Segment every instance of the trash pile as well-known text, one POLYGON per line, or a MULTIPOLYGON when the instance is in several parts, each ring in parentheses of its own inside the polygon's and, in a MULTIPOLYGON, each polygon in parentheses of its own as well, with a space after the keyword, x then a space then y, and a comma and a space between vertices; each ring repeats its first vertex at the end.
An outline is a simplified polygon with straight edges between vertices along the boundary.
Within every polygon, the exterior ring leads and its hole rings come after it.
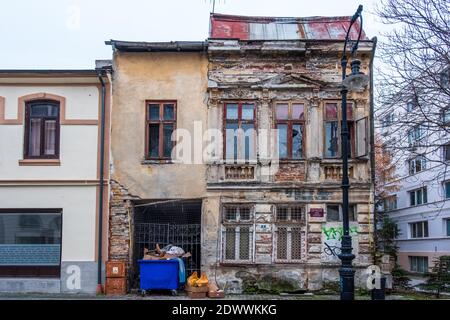
POLYGON ((224 298, 224 291, 219 289, 219 288, 215 282, 210 282, 205 272, 202 272, 200 277, 198 277, 198 274, 195 270, 187 279, 185 289, 187 291, 188 297, 193 298, 206 298, 206 296, 213 298, 224 298))
POLYGON ((162 248, 160 248, 159 244, 156 244, 156 248, 153 250, 149 250, 148 248, 144 248, 144 253, 143 260, 165 260, 179 258, 187 258, 191 256, 191 253, 187 252, 187 253, 181 248, 170 244, 162 248))

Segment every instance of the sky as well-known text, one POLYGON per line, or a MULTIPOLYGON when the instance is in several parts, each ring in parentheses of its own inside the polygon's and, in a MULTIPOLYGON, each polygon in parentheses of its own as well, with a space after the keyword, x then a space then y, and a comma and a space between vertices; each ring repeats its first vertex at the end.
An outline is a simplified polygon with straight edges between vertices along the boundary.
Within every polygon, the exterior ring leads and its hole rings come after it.
MULTIPOLYGON (((205 40, 208 36, 209 14, 212 10, 212 0, 57 0, 16 0, 3 3, 0 10, 0 69, 85 69, 94 68, 96 59, 110 59, 112 54, 111 47, 105 45, 104 41, 110 39, 132 41, 160 41, 205 40)), ((359 4, 363 4, 364 29, 369 38, 379 36, 380 30, 386 29, 373 13, 376 0, 217 0, 214 8, 216 13, 247 15, 303 17, 310 16, 350 16, 355 12, 359 4)))

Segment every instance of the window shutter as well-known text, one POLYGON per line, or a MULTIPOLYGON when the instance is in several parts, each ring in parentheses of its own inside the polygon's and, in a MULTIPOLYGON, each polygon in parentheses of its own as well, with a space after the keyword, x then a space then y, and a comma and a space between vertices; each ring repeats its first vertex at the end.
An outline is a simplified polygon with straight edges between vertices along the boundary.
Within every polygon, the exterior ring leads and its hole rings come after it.
POLYGON ((367 156, 368 152, 367 148, 368 124, 367 126, 368 120, 367 116, 356 121, 356 157, 362 157, 367 156))

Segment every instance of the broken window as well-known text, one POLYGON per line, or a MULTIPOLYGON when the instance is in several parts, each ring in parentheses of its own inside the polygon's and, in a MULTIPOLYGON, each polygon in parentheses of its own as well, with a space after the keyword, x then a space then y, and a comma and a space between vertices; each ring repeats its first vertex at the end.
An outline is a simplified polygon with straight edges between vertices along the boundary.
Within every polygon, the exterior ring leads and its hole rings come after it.
MULTIPOLYGON (((340 147, 341 143, 340 130, 341 132, 340 124, 341 114, 340 103, 334 102, 326 102, 324 108, 324 134, 325 138, 324 147, 324 158, 336 158, 340 157, 340 147)), ((348 134, 348 157, 359 157, 367 155, 367 151, 366 147, 367 143, 367 118, 359 119, 355 121, 354 116, 354 106, 352 102, 347 102, 347 122, 348 134)))
MULTIPOLYGON (((332 222, 336 221, 336 222, 344 220, 343 219, 343 215, 342 206, 337 204, 331 204, 326 206, 326 213, 327 221, 332 222)), ((349 217, 349 221, 355 221, 357 220, 356 213, 356 205, 354 204, 349 204, 349 211, 348 213, 349 217)))
POLYGON ((172 101, 152 101, 147 102, 146 115, 146 159, 170 159, 174 143, 172 140, 172 134, 175 129, 176 123, 176 102, 172 101))
POLYGON ((245 204, 228 204, 223 206, 223 224, 222 231, 223 229, 222 237, 223 251, 222 258, 224 262, 252 262, 253 232, 253 223, 252 206, 245 204))
POLYGON ((280 205, 276 205, 276 221, 274 226, 275 234, 274 233, 276 247, 274 251, 275 257, 275 261, 280 262, 291 262, 301 260, 303 256, 302 253, 302 243, 305 239, 304 206, 280 205))
POLYGON ((300 159, 304 157, 305 134, 304 133, 305 108, 303 103, 295 103, 287 102, 285 103, 277 103, 275 106, 275 111, 276 127, 278 130, 278 150, 280 159, 300 159))
POLYGON ((256 148, 255 144, 256 136, 255 126, 256 118, 256 109, 254 103, 244 102, 232 103, 226 103, 224 107, 224 115, 225 123, 224 127, 225 131, 224 135, 225 137, 224 141, 225 159, 232 162, 247 162, 250 160, 256 160, 256 148))

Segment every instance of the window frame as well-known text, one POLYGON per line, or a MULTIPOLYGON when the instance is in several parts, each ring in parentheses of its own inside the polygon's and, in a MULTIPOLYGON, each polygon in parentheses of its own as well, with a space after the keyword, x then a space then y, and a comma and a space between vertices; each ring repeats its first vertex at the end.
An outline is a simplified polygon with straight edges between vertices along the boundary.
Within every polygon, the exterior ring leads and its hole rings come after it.
POLYGON ((421 273, 423 274, 424 273, 428 272, 429 268, 429 261, 428 257, 424 256, 408 256, 409 260, 409 266, 410 272, 421 273), (419 259, 423 261, 422 262, 422 263, 425 268, 426 269, 422 271, 417 267, 419 266, 419 259), (413 268, 414 263, 416 266, 416 268, 413 268), (426 264, 424 263, 423 262, 426 261, 426 264))
POLYGON ((428 193, 427 186, 425 186, 411 190, 408 191, 409 199, 410 208, 411 207, 427 204, 428 202, 428 193), (418 203, 418 192, 421 191, 421 203, 418 203), (414 203, 412 203, 412 194, 414 194, 414 203), (425 195, 426 193, 426 197, 425 195))
MULTIPOLYGON (((145 156, 145 160, 172 160, 172 156, 165 157, 164 154, 164 132, 163 132, 165 124, 173 124, 173 133, 177 127, 177 100, 145 100, 145 156), (158 157, 150 156, 150 132, 149 128, 151 124, 159 124, 158 151, 158 157), (172 120, 165 120, 163 115, 164 113, 164 104, 173 104, 174 108, 174 116, 172 120), (150 104, 159 104, 159 120, 150 120, 150 104)), ((176 146, 176 141, 171 141, 172 145, 172 149, 176 146)))
POLYGON ((306 242, 306 206, 296 204, 280 203, 273 206, 274 221, 273 224, 273 244, 272 261, 275 263, 296 263, 306 261, 306 254, 303 249, 306 242), (279 242, 279 233, 280 229, 286 229, 287 234, 286 241, 286 258, 279 258, 278 254, 279 242), (298 229, 300 240, 300 258, 296 259, 292 257, 292 237, 296 229, 298 229), (287 220, 280 220, 278 216, 278 208, 288 208, 287 216, 287 220), (292 220, 292 208, 301 208, 301 215, 300 220, 292 220))
POLYGON ((306 134, 307 112, 307 104, 305 101, 297 100, 290 100, 286 101, 275 101, 272 108, 273 116, 273 125, 274 129, 278 129, 278 124, 283 124, 287 125, 287 157, 282 158, 279 154, 279 147, 278 134, 277 137, 277 143, 279 159, 282 161, 301 161, 306 159, 306 134), (302 125, 302 153, 300 158, 292 158, 293 150, 292 135, 293 125, 302 125), (292 105, 296 104, 303 104, 303 120, 295 119, 292 118, 292 105), (278 105, 285 105, 288 104, 288 115, 287 119, 277 119, 277 109, 278 105))
POLYGON ((223 160, 228 163, 238 163, 243 160, 248 163, 256 161, 257 153, 257 143, 258 139, 257 134, 258 127, 257 116, 257 105, 256 101, 251 99, 247 100, 243 99, 244 100, 228 100, 223 102, 223 110, 222 108, 223 115, 222 132, 223 144, 222 148, 223 156, 223 160), (239 156, 240 151, 239 146, 241 145, 240 136, 237 137, 237 151, 236 158, 227 158, 226 149, 227 147, 226 142, 226 138, 227 123, 237 123, 238 127, 238 134, 242 128, 242 124, 253 124, 255 132, 254 142, 255 154, 254 153, 255 159, 240 159, 239 156), (253 120, 242 119, 242 104, 252 104, 254 108, 253 113, 253 120), (227 119, 227 104, 237 104, 238 108, 238 119, 227 119))
POLYGON ((450 142, 447 143, 443 145, 442 146, 443 152, 442 150, 443 161, 446 162, 450 162, 450 157, 447 159, 446 155, 447 155, 446 149, 448 148, 449 150, 448 155, 449 153, 449 157, 450 155, 450 142))
MULTIPOLYGON (((323 159, 337 159, 341 158, 342 148, 342 138, 341 134, 342 130, 342 102, 335 100, 324 100, 322 110, 323 118, 322 116, 323 123, 322 127, 323 139, 323 159), (337 122, 337 149, 336 156, 327 156, 326 145, 327 147, 326 127, 326 123, 332 123, 337 122), (327 104, 337 104, 337 119, 328 119, 326 116, 326 108, 327 104)), ((350 146, 349 151, 349 158, 357 158, 356 153, 356 122, 361 119, 355 119, 356 103, 355 101, 349 100, 347 103, 347 124, 349 136, 349 140, 350 146), (348 111, 350 107, 352 109, 351 118, 348 117, 348 111)))
POLYGON ((24 146, 23 155, 24 159, 60 159, 60 125, 61 105, 59 101, 50 99, 40 99, 25 102, 25 113, 24 136, 24 146), (30 124, 32 118, 36 118, 41 120, 40 129, 40 155, 36 156, 29 155, 30 140, 31 122, 30 124), (50 121, 55 119, 55 154, 51 155, 45 155, 44 151, 45 149, 45 121, 50 121), (57 107, 57 115, 52 117, 38 116, 31 116, 31 110, 33 106, 39 104, 49 104, 57 107))
POLYGON ((420 221, 410 222, 409 225, 410 239, 416 239, 429 238, 429 227, 428 220, 424 220, 420 221), (421 236, 419 236, 419 227, 421 232, 421 236))
MULTIPOLYGON (((342 222, 343 220, 343 215, 342 204, 338 203, 327 203, 325 207, 326 215, 326 221, 329 222, 342 222), (328 206, 338 206, 339 210, 339 220, 329 220, 328 217, 328 206)), ((356 222, 358 221, 357 204, 353 203, 349 203, 349 222, 356 222), (353 207, 353 215, 350 215, 350 207, 353 207)))
POLYGON ((421 155, 419 155, 415 157, 408 160, 408 171, 409 175, 414 175, 418 173, 422 172, 426 170, 426 166, 427 162, 425 156, 421 155), (420 166, 421 170, 417 171, 418 160, 419 162, 420 160, 420 166))
POLYGON ((254 263, 255 234, 254 217, 254 204, 240 203, 223 203, 221 210, 221 257, 220 261, 224 264, 250 264, 254 263), (240 259, 240 246, 241 242, 240 235, 241 227, 248 228, 249 230, 249 255, 248 259, 240 259), (234 259, 227 259, 227 229, 234 228, 234 259), (226 207, 237 207, 236 220, 233 221, 226 219, 226 207), (240 220, 239 208, 250 208, 250 216, 248 220, 240 220))
POLYGON ((60 232, 61 232, 59 256, 59 265, 0 265, 0 279, 6 277, 23 277, 30 278, 28 277, 47 278, 59 278, 61 274, 62 254, 62 248, 64 221, 63 208, 0 208, 0 214, 21 214, 28 215, 37 214, 35 215, 44 214, 60 214, 61 227, 60 232))
POLYGON ((396 195, 392 195, 385 197, 383 200, 383 207, 385 212, 396 210, 397 210, 398 206, 398 196, 396 195), (391 207, 392 202, 394 205, 392 209, 391 207), (389 204, 389 209, 387 205, 387 204, 389 204))

